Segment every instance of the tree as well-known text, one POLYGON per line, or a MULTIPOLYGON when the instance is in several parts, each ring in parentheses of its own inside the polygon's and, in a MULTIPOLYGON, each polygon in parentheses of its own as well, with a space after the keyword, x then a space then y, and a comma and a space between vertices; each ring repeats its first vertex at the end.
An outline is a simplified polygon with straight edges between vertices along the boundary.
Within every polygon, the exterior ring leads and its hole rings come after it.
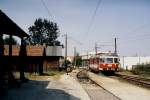
MULTIPOLYGON (((4 40, 4 44, 7 45, 10 43, 9 37, 6 37, 4 40)), ((18 44, 16 39, 14 38, 12 38, 12 45, 17 45, 18 44)))
POLYGON ((68 60, 65 60, 63 63, 64 66, 67 66, 72 63, 68 60))
POLYGON ((78 67, 82 65, 82 60, 80 56, 77 56, 76 61, 76 66, 78 66, 78 67))
POLYGON ((82 64, 82 59, 80 55, 79 57, 79 53, 76 53, 73 63, 75 66, 81 66, 82 64))
POLYGON ((58 45, 56 46, 60 45, 60 43, 57 39, 59 35, 59 30, 57 24, 53 22, 49 21, 48 20, 39 18, 40 19, 36 19, 33 26, 29 27, 29 31, 30 37, 29 42, 34 45, 37 44, 44 45, 42 44, 51 45, 49 46, 58 45))

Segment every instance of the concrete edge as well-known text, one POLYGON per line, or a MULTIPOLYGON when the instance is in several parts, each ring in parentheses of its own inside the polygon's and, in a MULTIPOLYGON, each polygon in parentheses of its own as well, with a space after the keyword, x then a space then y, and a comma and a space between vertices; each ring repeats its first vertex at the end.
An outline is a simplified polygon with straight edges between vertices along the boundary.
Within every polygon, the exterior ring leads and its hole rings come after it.
POLYGON ((86 97, 86 100, 91 100, 88 94, 85 90, 79 82, 78 84, 78 81, 74 78, 69 75, 66 74, 67 77, 68 75, 71 80, 72 78, 72 82, 73 81, 79 85, 82 89, 86 95, 87 99, 86 97))

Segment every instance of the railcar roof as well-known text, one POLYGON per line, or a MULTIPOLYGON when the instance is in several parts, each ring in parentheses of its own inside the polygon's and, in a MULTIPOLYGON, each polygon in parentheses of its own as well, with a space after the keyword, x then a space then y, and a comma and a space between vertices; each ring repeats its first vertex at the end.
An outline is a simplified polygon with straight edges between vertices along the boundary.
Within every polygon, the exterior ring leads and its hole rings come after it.
POLYGON ((99 58, 120 58, 117 56, 99 56, 99 58))

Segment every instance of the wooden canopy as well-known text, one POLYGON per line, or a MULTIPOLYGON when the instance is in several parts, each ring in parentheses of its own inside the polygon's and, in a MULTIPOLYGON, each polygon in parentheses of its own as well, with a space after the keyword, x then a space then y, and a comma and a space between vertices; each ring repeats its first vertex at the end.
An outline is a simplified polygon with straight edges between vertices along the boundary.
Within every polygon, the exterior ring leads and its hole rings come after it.
POLYGON ((0 10, 0 34, 4 34, 17 36, 21 38, 25 37, 29 37, 29 35, 25 32, 14 22, 4 13, 0 10))

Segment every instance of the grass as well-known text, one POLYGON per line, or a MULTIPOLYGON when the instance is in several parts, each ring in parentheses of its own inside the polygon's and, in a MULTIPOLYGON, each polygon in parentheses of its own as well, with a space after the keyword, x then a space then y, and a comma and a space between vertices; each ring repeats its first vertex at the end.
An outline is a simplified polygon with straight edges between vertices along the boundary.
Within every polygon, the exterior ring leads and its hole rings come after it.
POLYGON ((55 70, 57 71, 54 70, 52 71, 45 72, 43 73, 49 76, 53 76, 58 75, 58 76, 64 74, 64 71, 59 71, 55 70))
POLYGON ((133 70, 129 70, 121 69, 118 71, 127 75, 139 75, 137 76, 142 77, 150 79, 150 64, 137 64, 139 65, 134 65, 132 69, 133 70))
POLYGON ((134 68, 132 69, 132 73, 136 74, 136 75, 149 76, 150 76, 150 64, 141 64, 134 66, 134 68))

